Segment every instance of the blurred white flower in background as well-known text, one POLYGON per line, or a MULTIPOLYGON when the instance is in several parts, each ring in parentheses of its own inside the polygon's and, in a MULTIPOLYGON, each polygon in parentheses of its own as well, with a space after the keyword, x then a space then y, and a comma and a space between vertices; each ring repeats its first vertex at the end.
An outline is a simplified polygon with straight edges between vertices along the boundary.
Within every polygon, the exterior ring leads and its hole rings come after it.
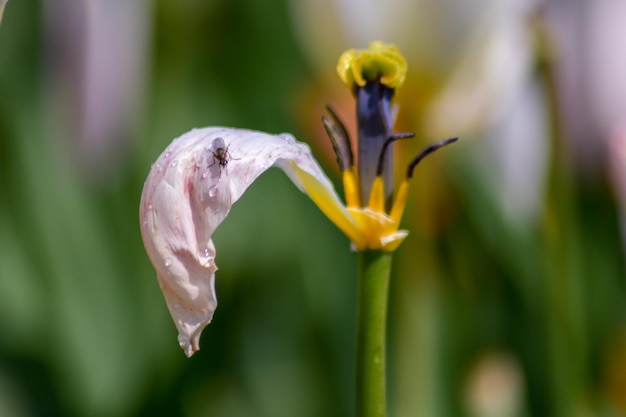
POLYGON ((5 6, 8 1, 9 0, 0 0, 0 22, 1 24, 2 20, 4 9, 5 6))
POLYGON ((608 173, 622 209, 622 238, 626 241, 626 120, 626 32, 626 2, 619 0, 602 0, 591 2, 569 0, 548 0, 544 11, 558 55, 555 64, 555 79, 557 84, 558 102, 561 117, 559 125, 569 150, 573 154, 577 170, 589 181, 593 181, 608 173))
POLYGON ((549 150, 546 111, 542 89, 533 75, 536 56, 534 41, 530 26, 538 1, 519 1, 503 4, 486 14, 483 25, 479 25, 448 82, 427 111, 425 123, 427 131, 433 131, 436 135, 451 129, 475 136, 481 136, 485 139, 476 144, 473 157, 487 185, 491 186, 501 210, 511 225, 518 223, 523 227, 536 220, 543 199, 547 159, 549 150))
POLYGON ((608 159, 609 174, 611 178, 613 187, 615 191, 620 208, 621 233, 623 241, 626 242, 626 123, 622 126, 616 127, 608 144, 608 159))
POLYGON ((409 65, 409 70, 414 72, 431 71, 449 68, 459 52, 463 49, 467 35, 473 31, 485 9, 499 2, 491 0, 478 0, 470 2, 457 0, 434 1, 428 0, 393 0, 389 1, 371 0, 364 1, 350 0, 322 0, 314 2, 291 1, 296 33, 299 37, 301 45, 315 69, 324 74, 333 66, 337 56, 346 49, 353 47, 363 47, 376 39, 394 43, 402 50, 409 65))
POLYGON ((502 352, 491 352, 478 359, 472 368, 467 378, 465 390, 465 406, 471 417, 514 417, 523 415, 524 393, 524 380, 522 370, 518 360, 508 353, 502 352))
POLYGON ((146 0, 126 2, 99 0, 80 1, 60 0, 50 0, 44 3, 48 74, 53 102, 68 104, 54 106, 63 124, 58 126, 71 141, 70 146, 75 147, 85 170, 91 174, 105 176, 115 171, 118 162, 123 161, 130 138, 136 133, 147 80, 151 21, 150 2, 146 0))
POLYGON ((606 156, 607 141, 626 120, 626 26, 626 3, 621 0, 602 0, 590 2, 570 0, 547 0, 545 10, 545 14, 556 50, 555 72, 561 120, 560 126, 584 174, 594 176, 599 173, 606 156))

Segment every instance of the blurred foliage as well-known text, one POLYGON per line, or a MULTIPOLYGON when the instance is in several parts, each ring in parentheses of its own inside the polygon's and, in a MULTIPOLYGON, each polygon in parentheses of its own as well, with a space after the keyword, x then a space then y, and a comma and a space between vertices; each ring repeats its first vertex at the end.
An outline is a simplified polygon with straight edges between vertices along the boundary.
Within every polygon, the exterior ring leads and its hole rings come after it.
MULTIPOLYGON (((0 405, 0 416, 352 416, 355 289, 355 257, 346 240, 280 172, 268 172, 242 199, 216 234, 219 308, 202 338, 200 353, 185 359, 139 235, 138 206, 143 181, 152 162, 172 139, 195 126, 226 125, 275 132, 291 131, 304 141, 309 133, 297 121, 320 118, 322 107, 307 115, 297 114, 303 86, 317 85, 293 33, 288 5, 284 0, 155 1, 142 3, 150 17, 149 62, 142 107, 112 170, 105 177, 93 175, 81 160, 73 114, 77 104, 52 74, 64 57, 56 55, 44 15, 55 2, 9 1, 0 28, 0 405)), ((394 415, 480 416, 480 404, 509 396, 521 404, 514 416, 626 415, 626 333, 624 261, 619 209, 604 172, 584 182, 554 134, 547 186, 539 221, 523 228, 505 215, 489 183, 489 170, 475 161, 480 149, 470 143, 438 160, 450 159, 437 172, 425 171, 417 188, 420 202, 413 202, 416 215, 411 234, 398 254, 392 287, 390 388, 394 415), (421 410, 404 409, 407 398, 419 398, 421 410), (422 233, 420 222, 437 223, 436 231, 422 233), (439 191, 426 186, 437 174, 439 191)))

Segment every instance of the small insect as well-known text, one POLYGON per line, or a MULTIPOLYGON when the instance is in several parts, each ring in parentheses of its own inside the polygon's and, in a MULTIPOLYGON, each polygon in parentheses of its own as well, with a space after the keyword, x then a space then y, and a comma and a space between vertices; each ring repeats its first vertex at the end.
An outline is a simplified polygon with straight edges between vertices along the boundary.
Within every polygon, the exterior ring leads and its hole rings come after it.
POLYGON ((230 155, 228 151, 230 145, 226 146, 222 138, 218 137, 213 140, 212 145, 213 149, 212 153, 213 157, 213 162, 208 167, 214 166, 217 161, 220 171, 219 178, 221 178, 221 171, 226 168, 230 160, 238 160, 241 158, 235 158, 230 155))

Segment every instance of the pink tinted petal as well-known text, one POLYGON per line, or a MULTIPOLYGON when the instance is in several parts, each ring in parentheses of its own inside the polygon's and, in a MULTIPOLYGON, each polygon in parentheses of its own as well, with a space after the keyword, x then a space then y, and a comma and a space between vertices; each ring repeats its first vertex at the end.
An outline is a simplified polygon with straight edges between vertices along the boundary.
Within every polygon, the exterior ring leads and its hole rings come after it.
POLYGON ((232 206, 255 179, 271 166, 276 165, 282 168, 301 190, 306 192, 306 188, 298 179, 297 170, 307 172, 324 190, 326 200, 334 212, 350 218, 336 194, 332 185, 310 153, 310 149, 289 135, 276 135, 240 129, 212 127, 191 131, 174 140, 153 165, 144 186, 140 207, 141 230, 146 250, 157 272, 157 276, 171 315, 179 332, 179 342, 188 357, 198 350, 200 333, 211 320, 217 304, 214 286, 216 266, 215 261, 216 252, 211 237, 232 206), (219 147, 226 147, 221 159, 217 157, 219 147))

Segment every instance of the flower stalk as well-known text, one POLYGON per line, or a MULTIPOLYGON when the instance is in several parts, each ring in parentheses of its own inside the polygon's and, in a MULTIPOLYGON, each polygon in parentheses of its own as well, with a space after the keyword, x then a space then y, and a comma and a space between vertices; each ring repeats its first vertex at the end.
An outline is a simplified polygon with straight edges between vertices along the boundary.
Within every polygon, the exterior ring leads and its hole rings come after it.
POLYGON ((392 253, 378 250, 366 250, 358 252, 358 295, 357 328, 356 377, 356 415, 360 417, 385 417, 387 409, 386 400, 386 332, 388 293, 392 253))

